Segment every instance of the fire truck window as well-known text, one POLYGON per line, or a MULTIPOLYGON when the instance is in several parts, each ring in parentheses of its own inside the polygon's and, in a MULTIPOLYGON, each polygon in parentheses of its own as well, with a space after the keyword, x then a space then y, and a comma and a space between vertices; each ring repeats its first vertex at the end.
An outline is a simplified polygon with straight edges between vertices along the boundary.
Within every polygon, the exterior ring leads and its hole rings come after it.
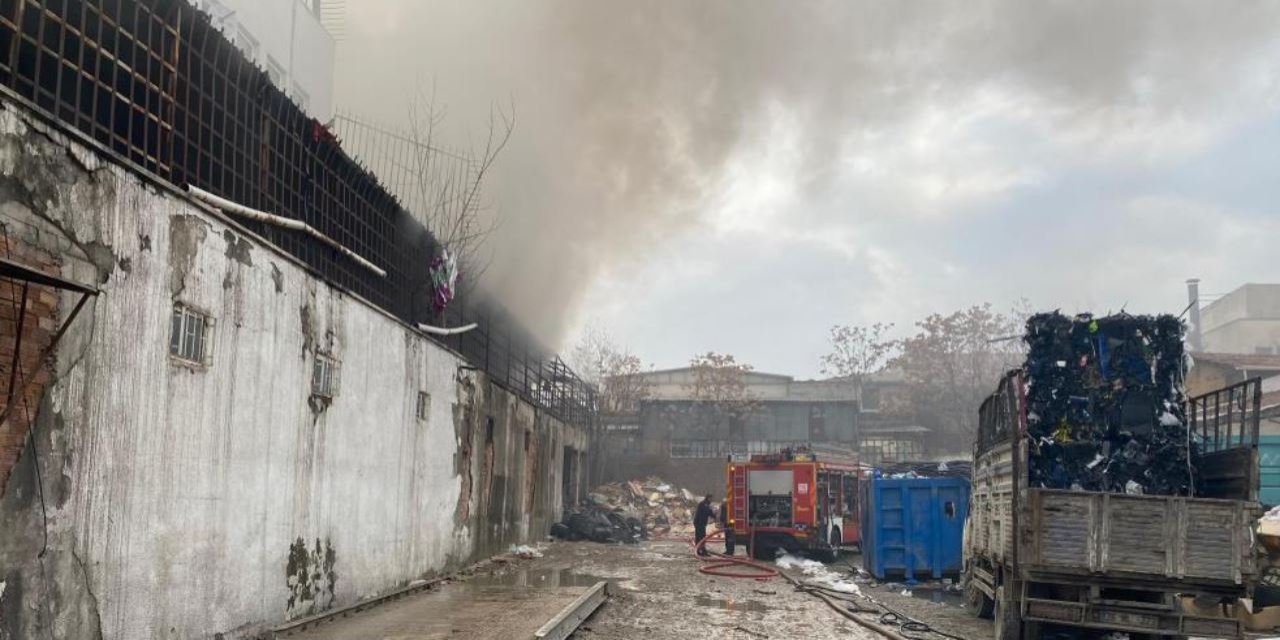
POLYGON ((856 477, 851 475, 843 477, 843 498, 845 514, 851 516, 856 513, 856 495, 858 490, 856 477))
POLYGON ((944 512, 945 516, 949 519, 954 519, 956 514, 954 502, 950 501, 946 501, 944 504, 944 512))

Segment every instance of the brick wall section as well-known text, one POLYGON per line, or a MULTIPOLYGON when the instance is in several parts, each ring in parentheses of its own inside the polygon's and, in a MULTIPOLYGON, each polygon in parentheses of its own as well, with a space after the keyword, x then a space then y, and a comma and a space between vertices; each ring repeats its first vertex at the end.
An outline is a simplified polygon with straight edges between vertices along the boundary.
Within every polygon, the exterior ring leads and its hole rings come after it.
MULTIPOLYGON (((0 426, 0 496, 4 493, 11 472, 23 453, 40 400, 50 379, 49 367, 37 362, 39 354, 49 345, 57 326, 58 293, 45 285, 29 285, 18 370, 21 374, 14 380, 15 408, 0 426), (25 382, 34 378, 36 382, 26 393, 24 404, 21 390, 25 382)), ((17 322, 16 312, 22 300, 22 282, 0 277, 0 411, 6 406, 12 373, 17 322)), ((50 254, 9 235, 0 235, 0 255, 34 269, 53 274, 59 274, 59 262, 50 254)))

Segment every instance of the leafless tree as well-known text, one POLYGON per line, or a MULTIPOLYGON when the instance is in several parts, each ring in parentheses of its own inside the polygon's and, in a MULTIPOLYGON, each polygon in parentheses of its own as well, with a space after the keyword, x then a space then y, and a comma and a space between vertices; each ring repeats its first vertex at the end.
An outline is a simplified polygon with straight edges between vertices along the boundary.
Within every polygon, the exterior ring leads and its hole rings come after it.
POLYGON ((826 375, 849 380, 860 386, 866 377, 881 370, 900 347, 900 341, 888 338, 887 334, 893 327, 892 323, 876 323, 866 326, 836 325, 831 328, 829 339, 832 351, 821 358, 822 372, 826 375))
POLYGON ((615 342, 607 331, 598 325, 592 324, 587 327, 579 341, 572 350, 570 358, 577 373, 585 380, 597 385, 599 410, 605 414, 629 414, 637 412, 642 401, 651 396, 651 384, 644 374, 647 370, 640 358, 615 342))
POLYGON ((709 352, 695 356, 690 363, 692 378, 685 388, 693 402, 695 410, 716 421, 727 418, 731 425, 740 424, 749 416, 759 410, 761 404, 748 387, 746 376, 754 369, 750 365, 738 363, 733 355, 709 352))
POLYGON ((944 446, 953 450, 966 450, 976 430, 978 409, 983 399, 993 391, 1001 375, 1021 362, 1024 356, 1021 334, 1021 312, 1018 308, 1008 314, 996 312, 989 303, 943 315, 935 313, 916 323, 919 333, 902 341, 901 353, 893 360, 893 365, 901 367, 907 380, 912 408, 941 432, 944 446))
POLYGON ((410 206, 448 253, 467 274, 469 280, 475 281, 487 267, 491 257, 482 255, 488 248, 485 241, 501 223, 484 200, 484 184, 497 160, 510 141, 516 124, 515 106, 513 102, 504 107, 491 106, 488 117, 488 131, 483 143, 460 151, 445 150, 440 143, 440 132, 448 111, 438 102, 435 83, 429 89, 422 88, 409 108, 409 135, 413 142, 411 155, 405 168, 414 178, 410 183, 410 206))

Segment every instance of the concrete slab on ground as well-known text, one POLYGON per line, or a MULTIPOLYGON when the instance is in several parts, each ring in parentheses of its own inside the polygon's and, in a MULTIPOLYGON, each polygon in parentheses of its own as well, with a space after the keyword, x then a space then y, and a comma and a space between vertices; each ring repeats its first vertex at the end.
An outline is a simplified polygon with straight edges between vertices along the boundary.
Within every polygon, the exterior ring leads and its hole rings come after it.
POLYGON ((311 629, 286 636, 292 640, 332 640, 358 638, 369 640, 476 640, 494 638, 533 639, 538 630, 587 592, 588 586, 523 586, 490 584, 480 581, 449 584, 434 590, 413 595, 325 623, 311 629))

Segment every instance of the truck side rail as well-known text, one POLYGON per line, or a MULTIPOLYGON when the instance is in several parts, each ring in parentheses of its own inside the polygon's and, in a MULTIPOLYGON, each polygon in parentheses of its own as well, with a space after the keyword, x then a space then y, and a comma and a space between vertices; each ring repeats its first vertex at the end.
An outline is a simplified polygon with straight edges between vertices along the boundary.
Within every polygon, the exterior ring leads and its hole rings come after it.
POLYGON ((1256 501, 1260 475, 1258 456, 1261 398, 1261 378, 1253 378, 1188 400, 1185 407, 1190 433, 1201 450, 1201 459, 1195 471, 1197 496, 1256 501))

